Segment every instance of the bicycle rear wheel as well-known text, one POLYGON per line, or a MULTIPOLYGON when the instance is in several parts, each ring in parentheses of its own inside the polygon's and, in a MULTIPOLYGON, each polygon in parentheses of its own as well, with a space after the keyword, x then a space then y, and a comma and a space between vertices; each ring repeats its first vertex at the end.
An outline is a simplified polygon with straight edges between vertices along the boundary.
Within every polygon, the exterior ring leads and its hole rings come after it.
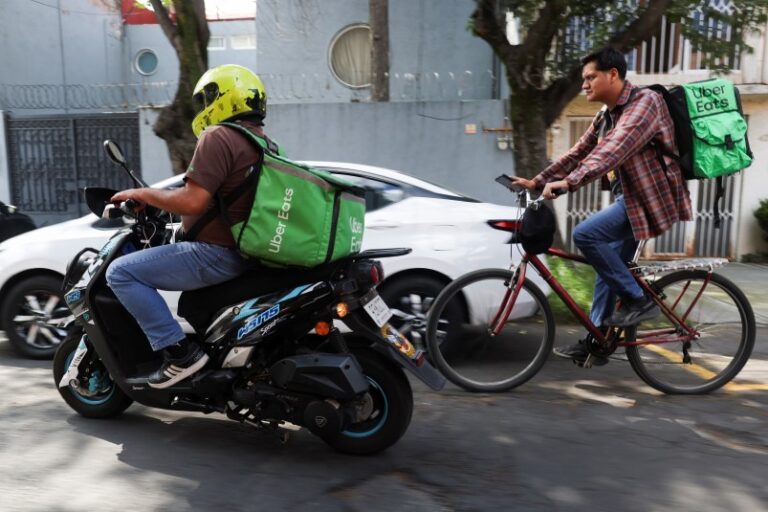
POLYGON ((685 325, 695 330, 695 336, 688 336, 677 322, 663 315, 627 330, 627 339, 647 344, 627 346, 626 354, 633 369, 644 382, 658 390, 672 394, 704 394, 720 388, 736 376, 750 357, 755 341, 755 323, 754 314, 748 300, 735 284, 718 274, 712 274, 707 283, 708 272, 701 270, 687 270, 664 276, 652 285, 665 303, 685 325))
POLYGON ((499 335, 492 335, 492 325, 505 305, 505 298, 514 292, 513 272, 502 269, 485 269, 465 274, 445 287, 435 300, 429 314, 426 335, 428 352, 432 360, 448 380, 465 389, 475 392, 502 392, 523 384, 536 374, 546 361, 554 341, 554 322, 550 307, 543 292, 527 279, 523 283, 506 322, 502 322, 499 335), (468 314, 463 319, 453 320, 445 311, 456 310, 458 306, 468 314), (451 347, 449 352, 443 347, 451 347))

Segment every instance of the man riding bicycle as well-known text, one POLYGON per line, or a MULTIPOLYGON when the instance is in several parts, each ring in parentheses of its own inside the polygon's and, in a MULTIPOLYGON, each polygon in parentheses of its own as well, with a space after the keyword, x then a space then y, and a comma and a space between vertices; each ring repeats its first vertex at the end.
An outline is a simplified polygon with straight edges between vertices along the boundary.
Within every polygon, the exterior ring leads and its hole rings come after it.
MULTIPOLYGON (((677 162, 665 155, 666 171, 660 164, 659 155, 677 154, 673 122, 661 95, 649 89, 635 88, 626 78, 627 65, 622 53, 612 48, 604 48, 582 58, 583 89, 588 101, 601 102, 605 105, 587 131, 571 149, 531 180, 518 177, 513 178, 515 185, 542 191, 543 198, 554 199, 558 190, 573 191, 599 178, 606 178, 615 197, 614 203, 579 224, 573 231, 574 242, 597 272, 590 318, 597 327, 606 328, 610 325, 626 327, 657 316, 660 310, 637 284, 626 264, 635 252, 638 241, 659 236, 678 222, 692 220, 692 211, 689 193, 677 162), (621 299, 621 307, 613 313, 616 296, 621 299)), ((559 356, 584 361, 589 354, 584 339, 575 344, 553 350, 559 356)), ((608 359, 596 357, 595 364, 605 364, 608 359)))

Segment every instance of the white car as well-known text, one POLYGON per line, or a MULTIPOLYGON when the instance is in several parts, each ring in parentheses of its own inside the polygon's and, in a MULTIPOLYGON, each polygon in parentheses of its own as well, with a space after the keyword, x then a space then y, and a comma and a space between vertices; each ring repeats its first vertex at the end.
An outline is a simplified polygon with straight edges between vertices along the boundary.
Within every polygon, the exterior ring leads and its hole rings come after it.
MULTIPOLYGON (((510 264, 509 234, 489 227, 488 220, 513 219, 517 208, 481 202, 397 171, 364 165, 326 162, 306 162, 311 165, 342 176, 365 188, 367 209, 363 249, 409 247, 413 251, 405 256, 381 259, 386 278, 378 290, 390 306, 411 317, 415 334, 425 327, 425 314, 432 300, 448 282, 466 272, 486 267, 507 268, 510 264)), ((50 358, 65 334, 60 325, 71 315, 61 299, 61 283, 68 263, 78 252, 87 247, 100 248, 123 223, 122 219, 107 221, 90 214, 81 218, 42 228, 11 238, 0 245, 0 325, 15 349, 27 357, 50 358)), ((163 189, 181 185, 180 175, 152 185, 163 189)), ((470 298, 468 305, 470 320, 475 320, 477 307, 482 298, 470 298)), ((167 292, 164 296, 175 314, 179 294, 167 292)), ((546 291, 544 284, 539 280, 538 284, 546 291)))

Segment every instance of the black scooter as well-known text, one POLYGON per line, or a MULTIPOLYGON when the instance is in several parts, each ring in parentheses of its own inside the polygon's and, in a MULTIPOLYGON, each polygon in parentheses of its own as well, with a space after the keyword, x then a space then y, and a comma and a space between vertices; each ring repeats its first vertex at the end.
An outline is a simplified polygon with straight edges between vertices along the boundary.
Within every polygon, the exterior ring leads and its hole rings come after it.
MULTIPOLYGON (((139 326, 106 285, 105 274, 110 263, 122 254, 169 242, 171 216, 150 206, 135 214, 131 204, 113 205, 109 202, 115 191, 91 187, 85 191, 87 203, 92 212, 109 217, 133 217, 135 222, 112 237, 101 250, 84 249, 71 261, 64 280, 65 299, 75 318, 68 335, 55 353, 53 369, 55 382, 64 400, 79 414, 92 418, 114 417, 122 413, 133 401, 157 408, 225 414, 230 418, 285 437, 290 424, 307 428, 337 450, 353 454, 374 454, 394 444, 405 432, 412 416, 413 394, 403 367, 436 391, 444 386, 444 379, 410 343, 388 323, 391 312, 374 289, 384 276, 378 258, 407 254, 409 249, 372 250, 310 270, 272 269, 250 273, 222 284, 181 294, 177 313, 193 326, 197 340, 211 358, 205 369, 167 389, 153 389, 140 377, 160 366, 160 354, 153 352, 139 326), (342 334, 336 326, 340 320, 352 331, 342 334)), ((112 160, 122 166, 140 186, 146 186, 128 168, 118 144, 105 140, 105 149, 112 160)))

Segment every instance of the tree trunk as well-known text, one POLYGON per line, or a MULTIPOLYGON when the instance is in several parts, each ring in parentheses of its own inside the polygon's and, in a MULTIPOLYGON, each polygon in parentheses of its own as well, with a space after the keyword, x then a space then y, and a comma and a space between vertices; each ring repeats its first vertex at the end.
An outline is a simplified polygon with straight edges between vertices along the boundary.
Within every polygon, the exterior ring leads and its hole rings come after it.
POLYGON ((546 138, 547 123, 544 116, 545 109, 543 92, 532 88, 515 89, 510 90, 510 120, 513 131, 513 140, 515 171, 516 175, 529 179, 537 174, 547 166, 547 160, 546 151, 547 147, 546 138))
POLYGON ((175 50, 179 61, 179 75, 178 86, 173 102, 162 110, 153 128, 157 136, 165 140, 174 173, 179 174, 185 172, 193 155, 197 139, 191 129, 191 123, 197 113, 192 98, 192 92, 199 78, 206 70, 208 66, 207 48, 209 35, 203 0, 174 0, 173 5, 176 16, 175 26, 166 9, 162 5, 160 0, 152 0, 158 22, 175 50))
POLYGON ((369 0, 369 11, 372 41, 371 50, 371 101, 378 102, 384 102, 389 101, 389 34, 388 11, 388 0, 369 0))

